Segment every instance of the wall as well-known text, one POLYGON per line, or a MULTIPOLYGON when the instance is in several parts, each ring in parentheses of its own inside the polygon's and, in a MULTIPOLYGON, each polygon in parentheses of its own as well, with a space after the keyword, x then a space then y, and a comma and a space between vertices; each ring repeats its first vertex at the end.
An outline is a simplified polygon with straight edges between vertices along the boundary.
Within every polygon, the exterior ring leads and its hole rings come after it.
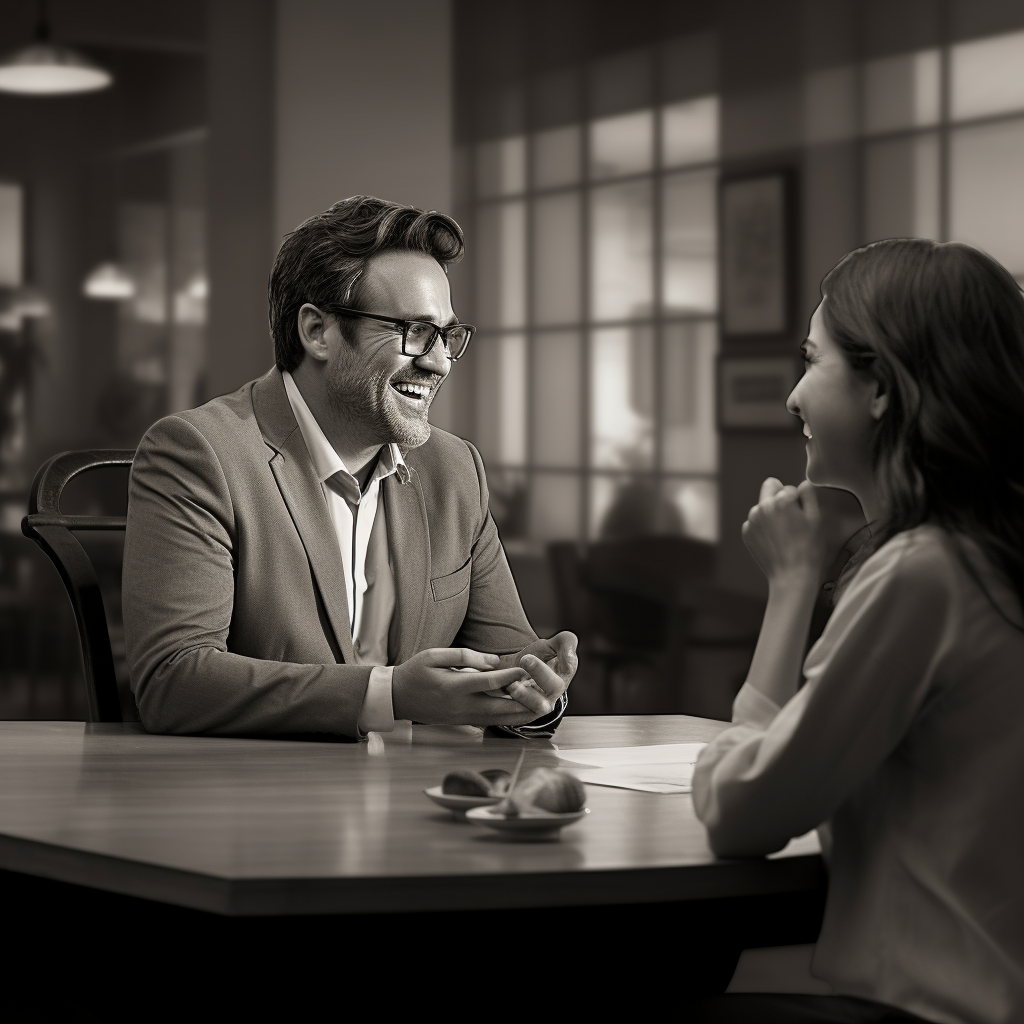
POLYGON ((304 219, 323 210, 338 200, 356 194, 369 194, 430 209, 451 209, 451 78, 450 3, 443 0, 278 0, 276 46, 275 242, 304 219))

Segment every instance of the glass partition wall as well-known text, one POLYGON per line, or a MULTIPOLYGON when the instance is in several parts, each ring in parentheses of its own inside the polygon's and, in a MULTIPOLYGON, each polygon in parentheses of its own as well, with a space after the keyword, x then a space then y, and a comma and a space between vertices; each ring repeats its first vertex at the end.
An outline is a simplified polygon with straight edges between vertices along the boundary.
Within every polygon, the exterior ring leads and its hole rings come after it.
MULTIPOLYGON (((712 541, 717 537, 717 447, 713 403, 718 301, 716 192, 719 130, 719 100, 710 88, 704 94, 659 103, 650 92, 642 106, 488 139, 473 145, 471 257, 475 271, 476 440, 487 464, 494 512, 505 539, 526 537, 539 541, 680 532, 712 541)), ((590 75, 592 94, 607 82, 599 65, 590 75)))
POLYGON ((1024 283, 1024 30, 866 61, 862 68, 864 240, 901 236, 962 240, 988 251, 1024 283))

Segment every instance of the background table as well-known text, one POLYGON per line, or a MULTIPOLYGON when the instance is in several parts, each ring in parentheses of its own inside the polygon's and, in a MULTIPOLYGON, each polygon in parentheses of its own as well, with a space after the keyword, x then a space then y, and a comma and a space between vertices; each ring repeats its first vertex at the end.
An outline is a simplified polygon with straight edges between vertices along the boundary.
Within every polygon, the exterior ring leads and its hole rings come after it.
MULTIPOLYGON (((824 875, 814 839, 799 840, 773 859, 716 860, 687 795, 665 795, 587 786, 589 817, 564 831, 560 842, 516 843, 452 817, 428 801, 422 791, 456 767, 512 767, 520 748, 527 747, 526 767, 557 763, 552 743, 483 737, 477 729, 400 728, 376 755, 364 744, 147 735, 137 726, 0 722, 0 869, 227 915, 293 915, 663 903, 821 890, 824 875)), ((566 718, 554 741, 559 748, 707 741, 724 728, 724 723, 682 716, 566 718)))

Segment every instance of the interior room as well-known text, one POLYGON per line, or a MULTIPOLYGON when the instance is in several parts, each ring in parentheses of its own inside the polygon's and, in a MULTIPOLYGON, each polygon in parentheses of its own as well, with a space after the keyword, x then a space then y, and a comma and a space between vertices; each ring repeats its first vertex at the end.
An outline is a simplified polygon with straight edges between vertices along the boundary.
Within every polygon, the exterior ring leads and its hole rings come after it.
MULTIPOLYGON (((630 716, 691 716, 724 729, 751 664, 770 591, 740 534, 766 477, 797 485, 805 478, 807 436, 785 402, 804 370, 800 350, 826 274, 852 249, 886 237, 963 241, 991 255, 1024 285, 1024 5, 1011 0, 307 0, 7 0, 0 29, 0 721, 94 723, 81 613, 39 535, 24 529, 44 462, 65 451, 119 452, 105 467, 70 481, 56 516, 125 517, 131 456, 154 422, 238 390, 274 367, 266 289, 282 240, 301 223, 348 196, 367 195, 452 215, 465 233, 466 256, 449 270, 453 310, 476 334, 430 407, 430 424, 475 445, 485 466, 490 511, 530 626, 540 638, 572 630, 580 658, 565 712, 606 730, 630 716), (19 53, 31 45, 57 47, 50 63, 83 76, 78 86, 18 86, 19 53)), ((122 609, 123 529, 78 534, 92 568, 123 720, 137 722, 122 609)), ((864 520, 855 498, 836 490, 835 556, 807 636, 807 650, 826 627, 833 587, 864 520)), ((796 926, 756 945, 810 949, 806 927, 796 926)), ((795 916, 820 914, 820 860, 795 916)), ((382 827, 368 803, 362 826, 382 850, 382 827)), ((197 897, 180 905, 232 914, 197 897)))
MULTIPOLYGON (((780 409, 800 370, 797 352, 824 275, 846 251, 876 238, 904 235, 968 240, 1024 274, 1018 179, 1023 102, 1017 67, 1023 18, 1016 3, 785 3, 603 4, 247 3, 244 19, 229 3, 129 4, 93 1, 47 5, 53 38, 86 54, 114 76, 108 89, 64 96, 0 95, 3 148, 6 430, 3 451, 5 647, 0 696, 5 718, 82 717, 80 659, 73 619, 54 572, 19 534, 28 487, 39 464, 63 449, 132 447, 158 417, 232 390, 270 366, 265 293, 269 269, 283 234, 338 198, 364 192, 453 213, 468 235, 467 257, 450 273, 458 315, 480 328, 475 344, 432 405, 432 422, 476 443, 487 466, 491 506, 530 621, 543 636, 570 627, 581 636, 582 666, 573 692, 575 714, 685 712, 726 719, 756 640, 766 587, 739 533, 764 477, 803 478, 800 423, 780 409), (755 329, 725 322, 723 195, 757 179, 778 193, 776 306, 755 329), (435 70, 413 88, 398 78, 366 86, 372 54, 352 51, 340 63, 326 56, 350 38, 382 34, 396 62, 430 50, 435 70), (610 545, 651 562, 634 592, 622 596, 610 545)), ((7 51, 32 38, 38 8, 14 3, 0 30, 7 51)), ((106 611, 117 634, 116 563, 106 611)))

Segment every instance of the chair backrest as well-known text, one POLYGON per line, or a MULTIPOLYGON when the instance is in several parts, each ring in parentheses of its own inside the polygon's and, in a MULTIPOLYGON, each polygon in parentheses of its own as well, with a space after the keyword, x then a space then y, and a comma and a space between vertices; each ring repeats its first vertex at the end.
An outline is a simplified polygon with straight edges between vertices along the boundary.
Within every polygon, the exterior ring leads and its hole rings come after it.
POLYGON ((28 514, 22 522, 22 532, 45 552, 59 572, 73 607, 81 642, 90 722, 121 722, 123 718, 101 589, 92 560, 72 531, 123 531, 127 525, 125 516, 97 516, 63 515, 60 510, 60 499, 66 485, 79 474, 92 470, 132 465, 135 450, 87 450, 61 453, 45 462, 37 472, 30 489, 28 514))

